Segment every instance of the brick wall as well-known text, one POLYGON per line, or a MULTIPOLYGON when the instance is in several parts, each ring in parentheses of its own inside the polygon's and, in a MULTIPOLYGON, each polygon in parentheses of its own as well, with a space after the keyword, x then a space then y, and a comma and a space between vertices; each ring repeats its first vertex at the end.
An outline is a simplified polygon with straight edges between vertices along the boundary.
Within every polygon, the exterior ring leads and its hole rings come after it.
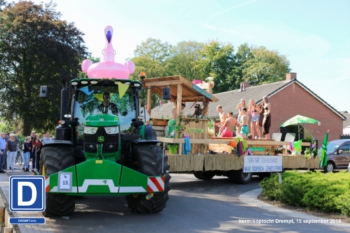
POLYGON ((343 120, 326 106, 323 104, 297 84, 293 83, 279 92, 270 97, 270 101, 272 106, 271 112, 272 122, 270 130, 271 134, 274 132, 279 131, 279 126, 288 119, 296 115, 301 115, 313 118, 320 121, 322 125, 312 124, 304 124, 305 128, 317 139, 320 146, 327 131, 329 128, 329 141, 339 139, 339 135, 342 135, 343 120))

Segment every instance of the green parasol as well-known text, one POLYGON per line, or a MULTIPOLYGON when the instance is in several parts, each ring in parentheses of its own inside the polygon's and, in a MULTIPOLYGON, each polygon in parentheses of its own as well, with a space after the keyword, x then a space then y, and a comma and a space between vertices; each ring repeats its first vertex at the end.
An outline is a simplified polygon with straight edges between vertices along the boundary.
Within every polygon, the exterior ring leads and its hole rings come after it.
POLYGON ((300 124, 314 124, 318 123, 319 126, 321 123, 321 122, 312 118, 307 117, 305 116, 297 115, 293 117, 286 121, 282 124, 281 123, 281 127, 285 127, 291 125, 298 125, 298 126, 299 140, 300 138, 300 124))
POLYGON ((290 125, 305 124, 314 124, 318 123, 320 126, 320 122, 319 121, 312 118, 307 117, 299 115, 296 115, 288 120, 282 124, 281 123, 281 127, 285 127, 290 125))

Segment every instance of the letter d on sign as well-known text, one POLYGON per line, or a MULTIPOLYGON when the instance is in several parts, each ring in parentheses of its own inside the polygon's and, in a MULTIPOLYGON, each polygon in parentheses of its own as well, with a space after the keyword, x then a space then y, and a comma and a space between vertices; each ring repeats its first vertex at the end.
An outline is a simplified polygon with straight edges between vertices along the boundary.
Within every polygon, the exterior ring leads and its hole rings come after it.
POLYGON ((29 206, 33 205, 37 198, 37 192, 36 188, 34 184, 30 182, 18 182, 18 205, 21 206, 29 206), (24 197, 23 192, 23 187, 26 186, 30 188, 31 190, 32 195, 30 200, 28 201, 24 201, 23 198, 24 197))
POLYGON ((37 176, 11 176, 9 184, 9 207, 10 211, 15 212, 26 211, 37 212, 41 212, 45 210, 46 206, 46 196, 45 189, 46 185, 44 176, 35 175, 37 176))

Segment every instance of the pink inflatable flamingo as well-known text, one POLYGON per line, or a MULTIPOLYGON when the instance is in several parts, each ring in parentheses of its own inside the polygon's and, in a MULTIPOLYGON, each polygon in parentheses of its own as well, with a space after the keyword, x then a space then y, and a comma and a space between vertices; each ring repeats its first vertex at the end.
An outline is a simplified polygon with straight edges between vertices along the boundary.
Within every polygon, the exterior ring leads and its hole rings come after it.
POLYGON ((115 51, 114 51, 112 43, 113 29, 111 26, 107 26, 104 31, 106 39, 106 44, 105 48, 103 52, 103 60, 104 61, 92 64, 91 60, 88 59, 84 60, 81 67, 83 72, 86 73, 89 78, 109 78, 128 79, 130 74, 134 73, 135 67, 134 62, 129 61, 124 64, 116 63, 114 60, 115 51))

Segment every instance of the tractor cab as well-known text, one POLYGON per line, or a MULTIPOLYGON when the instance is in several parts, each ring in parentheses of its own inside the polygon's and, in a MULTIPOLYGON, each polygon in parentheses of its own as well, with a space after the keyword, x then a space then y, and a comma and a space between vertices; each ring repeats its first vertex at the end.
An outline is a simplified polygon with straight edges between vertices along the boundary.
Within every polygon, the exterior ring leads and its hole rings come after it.
MULTIPOLYGON (((101 79, 93 80, 73 80, 71 83, 75 89, 72 101, 72 119, 77 119, 76 134, 77 141, 77 146, 83 147, 84 153, 86 159, 94 159, 98 156, 114 160, 120 160, 121 142, 121 134, 134 134, 136 129, 133 124, 138 118, 139 107, 138 94, 141 87, 140 83, 136 81, 117 81, 101 79)), ((139 135, 137 134, 134 139, 138 139, 139 135)))

